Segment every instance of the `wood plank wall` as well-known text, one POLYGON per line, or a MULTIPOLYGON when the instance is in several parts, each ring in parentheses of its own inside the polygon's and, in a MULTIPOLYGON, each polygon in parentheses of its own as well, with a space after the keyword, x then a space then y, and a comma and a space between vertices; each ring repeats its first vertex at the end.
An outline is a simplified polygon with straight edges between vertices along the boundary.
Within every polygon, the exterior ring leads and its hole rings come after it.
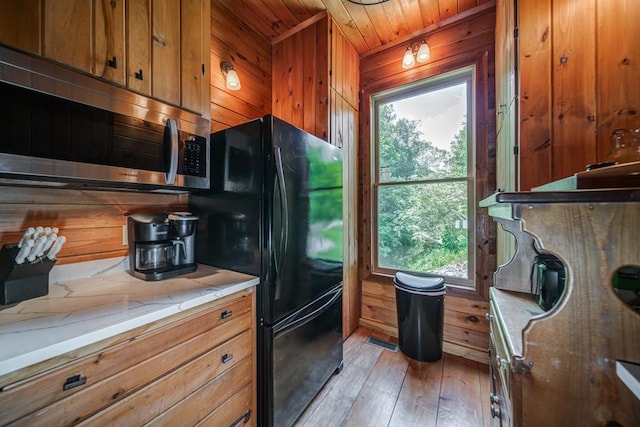
POLYGON ((67 242, 58 256, 58 265, 128 255, 128 246, 123 245, 123 228, 130 213, 184 211, 187 207, 187 194, 162 194, 131 191, 104 191, 52 188, 24 187, 12 185, 6 179, 0 185, 0 244, 17 243, 26 227, 47 226, 60 228, 59 234, 67 237, 67 242))
POLYGON ((214 132, 272 113, 272 53, 271 44, 243 22, 234 18, 228 7, 243 7, 224 0, 211 0, 211 48, 210 52, 211 76, 211 130, 214 132), (225 79, 220 66, 221 61, 230 62, 238 74, 242 87, 240 91, 231 91, 226 88, 225 79))
POLYGON ((636 0, 595 0, 555 2, 548 0, 519 0, 520 68, 521 89, 520 136, 520 190, 526 190, 553 180, 563 178, 584 170, 586 165, 603 161, 610 150, 610 137, 613 130, 620 128, 640 128, 640 58, 640 28, 637 24, 640 19, 640 3, 636 0))
MULTIPOLYGON (((403 43, 361 58, 361 69, 360 76, 362 95, 360 119, 360 178, 361 188, 359 232, 360 246, 360 276, 362 280, 362 311, 361 324, 397 337, 395 295, 391 277, 373 274, 371 268, 371 198, 370 187, 371 155, 370 109, 371 95, 378 92, 474 64, 477 71, 476 90, 476 175, 477 179, 476 200, 480 200, 495 191, 495 55, 494 36, 496 17, 495 8, 484 8, 481 12, 441 28, 426 28, 424 33, 416 36, 411 42, 417 42, 426 39, 431 48, 431 59, 426 63, 404 71, 401 66, 401 58, 410 42, 403 43)), ((477 292, 459 290, 450 288, 445 305, 445 351, 460 355, 486 363, 486 353, 488 346, 488 324, 484 316, 488 309, 488 289, 495 266, 495 253, 496 227, 485 211, 478 209, 476 220, 476 279, 477 292)))

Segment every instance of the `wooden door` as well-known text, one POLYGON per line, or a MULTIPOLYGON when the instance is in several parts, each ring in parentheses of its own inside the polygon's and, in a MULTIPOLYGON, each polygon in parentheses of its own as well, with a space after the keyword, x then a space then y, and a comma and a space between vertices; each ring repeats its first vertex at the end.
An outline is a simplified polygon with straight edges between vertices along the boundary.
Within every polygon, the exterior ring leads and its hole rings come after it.
MULTIPOLYGON (((496 160, 497 164, 496 177, 496 186, 504 191, 518 191, 517 151, 519 146, 517 119, 518 115, 516 59, 517 55, 516 50, 516 0, 498 0, 496 7, 496 38, 495 42, 496 80, 496 160)), ((510 260, 515 250, 515 241, 512 235, 505 232, 499 227, 497 233, 497 263, 500 265, 510 260)))
POLYGON ((127 35, 126 39, 127 49, 127 63, 126 84, 129 89, 147 95, 151 95, 151 81, 152 77, 151 70, 151 25, 150 21, 151 13, 151 0, 127 0, 127 16, 126 21, 127 35))
POLYGON ((153 0, 152 7, 152 96, 176 105, 180 105, 180 83, 181 79, 180 62, 180 2, 163 0, 153 0))
POLYGON ((94 63, 94 74, 108 80, 121 85, 125 84, 126 61, 125 52, 125 7, 124 0, 95 0, 94 9, 94 44, 95 48, 94 63))
POLYGON ((204 38, 210 31, 202 29, 211 21, 209 17, 203 19, 203 10, 210 2, 206 0, 181 0, 181 57, 182 61, 181 74, 181 105, 185 108, 201 114, 210 108, 204 109, 203 100, 205 87, 209 87, 209 82, 205 78, 205 64, 208 68, 205 60, 203 44, 209 40, 204 38))
POLYGON ((272 94, 272 111, 275 116, 325 140, 329 140, 329 90, 330 30, 329 18, 325 16, 305 28, 274 44, 272 58, 272 75, 273 81, 272 94))
POLYGON ((40 15, 39 0, 6 0, 2 2, 2 13, 0 13, 0 43, 33 53, 40 54, 40 15))
POLYGON ((43 45, 42 54, 46 57, 86 72, 93 72, 92 23, 92 0, 43 0, 42 6, 43 20, 43 45))

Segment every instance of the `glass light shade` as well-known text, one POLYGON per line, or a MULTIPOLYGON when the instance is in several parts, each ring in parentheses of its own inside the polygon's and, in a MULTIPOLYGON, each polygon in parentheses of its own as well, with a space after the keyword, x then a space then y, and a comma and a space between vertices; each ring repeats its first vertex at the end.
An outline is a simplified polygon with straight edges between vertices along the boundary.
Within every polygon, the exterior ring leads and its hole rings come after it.
POLYGON ((237 90, 241 89, 241 84, 238 76, 235 70, 231 69, 227 71, 226 80, 226 87, 231 90, 237 90))
POLYGON ((404 54, 402 62, 402 66, 406 69, 411 67, 415 65, 415 60, 412 52, 411 47, 409 47, 404 54))
POLYGON ((427 43, 423 41, 417 53, 417 60, 419 63, 426 62, 430 57, 430 49, 427 43))

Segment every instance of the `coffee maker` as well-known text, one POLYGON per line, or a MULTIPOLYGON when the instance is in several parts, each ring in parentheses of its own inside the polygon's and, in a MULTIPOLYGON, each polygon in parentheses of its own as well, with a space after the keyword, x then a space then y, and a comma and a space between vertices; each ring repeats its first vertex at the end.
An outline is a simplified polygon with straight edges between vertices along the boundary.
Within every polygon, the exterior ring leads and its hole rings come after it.
POLYGON ((135 214, 128 217, 129 271, 134 277, 149 281, 156 281, 195 271, 197 267, 195 260, 195 239, 198 217, 188 212, 173 212, 168 214, 135 214))

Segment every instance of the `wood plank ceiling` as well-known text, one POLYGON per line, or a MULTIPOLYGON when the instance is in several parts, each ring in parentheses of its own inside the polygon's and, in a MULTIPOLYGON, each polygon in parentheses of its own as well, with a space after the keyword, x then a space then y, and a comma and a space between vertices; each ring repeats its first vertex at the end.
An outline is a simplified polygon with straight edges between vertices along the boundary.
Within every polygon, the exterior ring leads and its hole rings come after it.
MULTIPOLYGON (((358 5, 345 0, 213 0, 223 5, 239 20, 243 22, 263 36, 270 43, 302 22, 322 11, 326 10, 341 29, 350 43, 362 57, 409 39, 413 36, 423 32, 425 27, 437 28, 448 20, 455 19, 456 15, 472 13, 482 8, 495 5, 495 0, 392 0, 376 5, 358 5)), ((359 2, 371 2, 374 0, 353 0, 359 2)))

